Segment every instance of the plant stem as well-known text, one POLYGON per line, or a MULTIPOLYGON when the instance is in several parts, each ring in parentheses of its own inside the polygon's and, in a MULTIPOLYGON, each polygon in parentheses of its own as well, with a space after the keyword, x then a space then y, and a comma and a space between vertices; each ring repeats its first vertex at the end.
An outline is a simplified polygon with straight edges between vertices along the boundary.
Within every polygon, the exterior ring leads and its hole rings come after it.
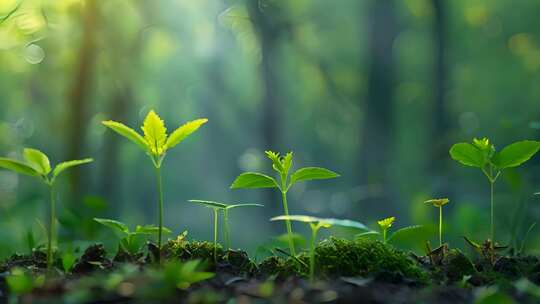
POLYGON ((383 229, 383 243, 386 244, 387 240, 387 229, 383 229))
POLYGON ((213 207, 214 215, 214 261, 217 265, 217 244, 218 226, 218 209, 214 208, 213 207))
POLYGON ((312 234, 310 246, 310 263, 309 278, 311 283, 313 283, 314 279, 315 258, 315 245, 318 229, 319 231, 320 226, 312 224, 310 224, 312 230, 312 234))
MULTIPOLYGON (((294 256, 296 256, 295 248, 293 238, 292 230, 292 226, 290 220, 287 219, 285 222, 286 222, 286 229, 287 229, 289 245, 291 254, 294 256)), ((287 202, 286 191, 282 191, 282 198, 285 216, 289 216, 288 206, 287 202)))
POLYGON ((490 194, 491 212, 491 239, 493 245, 495 243, 494 232, 494 182, 490 181, 490 194))
POLYGON ((50 197, 50 208, 49 229, 49 233, 47 251, 47 268, 49 272, 52 269, 53 261, 53 254, 52 250, 54 233, 55 229, 55 203, 54 190, 52 185, 53 184, 49 185, 50 197))
POLYGON ((439 246, 442 246, 442 219, 443 221, 442 214, 442 206, 439 206, 439 246))
POLYGON ((228 210, 226 209, 223 210, 224 218, 224 232, 226 248, 227 250, 230 249, 230 236, 228 220, 228 210))
POLYGON ((158 203, 158 223, 159 227, 158 236, 158 263, 162 264, 161 263, 161 251, 162 241, 163 219, 163 199, 162 182, 161 171, 160 166, 156 166, 157 185, 158 195, 159 196, 158 203))

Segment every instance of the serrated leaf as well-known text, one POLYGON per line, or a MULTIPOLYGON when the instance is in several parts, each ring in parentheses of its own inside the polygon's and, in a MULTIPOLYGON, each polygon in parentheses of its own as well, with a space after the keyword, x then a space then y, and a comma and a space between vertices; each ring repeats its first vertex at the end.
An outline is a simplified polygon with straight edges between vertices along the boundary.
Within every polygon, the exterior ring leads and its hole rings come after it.
POLYGON ((451 157, 455 160, 459 162, 464 165, 469 166, 482 168, 485 164, 487 160, 485 158, 484 154, 477 148, 473 145, 468 143, 457 143, 452 146, 449 152, 451 157))
POLYGON ((423 228, 423 226, 421 225, 412 225, 414 226, 409 226, 401 228, 395 231, 388 239, 388 241, 390 241, 395 238, 400 236, 405 235, 409 233, 414 233, 423 228))
POLYGON ((271 188, 278 187, 278 185, 274 178, 260 173, 251 172, 247 172, 239 175, 233 183, 230 188, 232 189, 245 188, 271 188))
POLYGON ((279 153, 268 150, 269 151, 265 151, 266 156, 272 161, 273 165, 272 164, 273 169, 279 173, 283 173, 284 171, 283 165, 280 158, 280 154, 279 153))
POLYGON ((167 130, 165 126, 164 122, 152 109, 147 115, 144 121, 142 128, 143 134, 144 132, 144 137, 152 154, 157 155, 162 155, 165 151, 165 145, 167 138, 167 130))
POLYGON ((31 165, 34 169, 42 175, 46 175, 50 173, 51 169, 49 158, 42 152, 36 149, 25 148, 23 152, 24 157, 27 163, 31 165))
POLYGON ((141 135, 131 128, 119 122, 114 121, 110 120, 108 121, 103 121, 102 124, 136 144, 137 146, 146 152, 148 150, 148 146, 146 141, 141 135))
POLYGON ((199 204, 205 206, 205 207, 222 209, 226 209, 228 205, 226 204, 213 201, 201 200, 188 200, 188 202, 199 204))
POLYGON ((197 119, 186 123, 178 128, 173 132, 170 135, 167 139, 166 144, 166 150, 171 148, 175 146, 184 140, 188 136, 196 131, 204 124, 209 120, 205 118, 200 118, 202 119, 197 119))
POLYGON ((310 180, 327 179, 339 177, 340 175, 330 170, 324 168, 316 167, 305 167, 307 168, 302 168, 293 173, 291 177, 291 184, 298 182, 310 180))
POLYGON ((528 160, 537 153, 540 149, 540 141, 535 141, 526 140, 524 141, 516 142, 507 146, 494 156, 492 161, 494 165, 500 169, 516 167, 522 164, 528 160))
POLYGON ((60 163, 56 166, 53 172, 53 180, 60 174, 64 171, 70 168, 93 162, 93 158, 88 158, 84 159, 78 160, 73 160, 60 163))
POLYGON ((123 223, 115 220, 110 219, 98 218, 94 218, 94 222, 95 221, 105 226, 123 234, 127 234, 129 233, 129 229, 126 224, 123 223))
POLYGON ((39 176, 40 174, 35 169, 30 166, 18 161, 12 159, 4 158, 0 158, 0 167, 6 169, 22 174, 28 175, 31 176, 39 176))

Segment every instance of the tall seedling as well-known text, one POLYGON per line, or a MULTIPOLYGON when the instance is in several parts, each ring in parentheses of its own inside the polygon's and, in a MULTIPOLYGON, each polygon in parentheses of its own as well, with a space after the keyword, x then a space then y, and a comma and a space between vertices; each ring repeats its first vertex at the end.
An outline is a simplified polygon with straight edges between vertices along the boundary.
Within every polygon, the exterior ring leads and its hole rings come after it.
POLYGON ((53 240, 56 239, 55 228, 56 217, 54 187, 56 179, 61 173, 67 169, 84 164, 92 162, 94 159, 89 158, 78 160, 73 160, 59 163, 53 170, 51 167, 49 159, 43 152, 35 149, 27 148, 23 151, 25 162, 21 162, 13 159, 5 158, 0 158, 0 167, 22 174, 39 178, 44 184, 48 186, 50 198, 48 232, 47 253, 47 267, 49 271, 53 263, 53 251, 52 253, 53 240))
POLYGON ((453 145, 449 152, 452 158, 457 161, 466 166, 476 167, 480 169, 486 177, 490 186, 490 200, 491 210, 490 215, 491 221, 490 236, 492 245, 495 245, 494 220, 494 184, 503 171, 505 169, 519 166, 528 160, 538 152, 540 148, 540 142, 536 141, 526 140, 513 143, 503 148, 500 152, 496 152, 495 146, 491 144, 488 138, 478 139, 474 138, 472 143, 458 143, 453 145))
POLYGON ((164 122, 152 109, 147 115, 142 126, 143 135, 141 135, 134 130, 121 123, 109 120, 102 122, 104 125, 133 142, 149 156, 155 169, 157 179, 158 201, 158 224, 159 228, 158 237, 158 246, 159 254, 158 259, 160 259, 162 243, 163 225, 163 196, 161 172, 161 167, 167 151, 181 142, 189 135, 197 130, 201 125, 205 124, 208 120, 204 118, 191 121, 184 124, 168 135, 164 122))
MULTIPOLYGON (((289 215, 287 199, 287 192, 295 183, 310 180, 335 178, 340 175, 325 168, 315 167, 307 167, 299 169, 290 175, 289 174, 292 164, 293 153, 289 152, 284 156, 280 156, 277 152, 265 151, 266 155, 272 162, 272 168, 278 173, 280 181, 279 182, 273 177, 261 173, 251 172, 245 172, 238 176, 231 186, 232 189, 247 188, 276 188, 280 190, 282 197, 282 202, 285 216, 289 215)), ((290 251, 292 255, 296 255, 294 246, 291 222, 288 218, 284 218, 286 226, 290 251)))

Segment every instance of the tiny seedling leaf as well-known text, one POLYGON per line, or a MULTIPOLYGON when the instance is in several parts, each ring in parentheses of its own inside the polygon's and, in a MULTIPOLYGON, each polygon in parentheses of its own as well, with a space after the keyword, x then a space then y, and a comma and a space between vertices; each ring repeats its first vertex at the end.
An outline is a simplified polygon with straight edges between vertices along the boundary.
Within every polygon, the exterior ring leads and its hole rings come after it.
POLYGON ((401 228, 395 231, 388 239, 388 241, 390 241, 395 238, 400 238, 398 237, 402 236, 406 235, 410 233, 414 233, 423 228, 423 226, 421 225, 412 225, 414 226, 409 226, 401 228))
POLYGON ((205 118, 201 118, 203 119, 198 119, 188 122, 181 126, 171 133, 166 142, 166 149, 169 149, 175 146, 184 140, 188 136, 199 129, 199 128, 209 120, 205 118))
POLYGON ((201 200, 188 200, 188 202, 194 203, 206 206, 206 207, 222 209, 226 209, 228 205, 226 205, 226 204, 213 201, 201 200))
POLYGON ((40 174, 33 168, 21 162, 14 160, 6 158, 0 158, 0 167, 6 169, 22 174, 32 176, 39 176, 40 174))
POLYGON ((129 232, 129 228, 123 223, 115 220, 99 218, 94 218, 95 221, 105 226, 110 228, 123 234, 128 234, 129 232))
POLYGON ((139 147, 146 152, 148 149, 147 142, 141 135, 131 128, 119 122, 108 120, 110 121, 104 121, 101 123, 129 140, 134 143, 139 147))
POLYGON ((29 164, 38 172, 42 175, 46 175, 50 173, 51 169, 50 161, 46 155, 42 152, 36 149, 25 148, 23 152, 25 160, 29 164))
POLYGON ((322 179, 327 179, 339 177, 340 175, 330 170, 324 168, 316 167, 305 167, 307 168, 302 168, 293 173, 291 177, 291 184, 302 181, 322 179))
POLYGON ((64 171, 70 168, 81 165, 89 163, 93 161, 94 160, 90 158, 86 158, 86 159, 77 160, 73 160, 60 163, 56 166, 53 172, 53 179, 55 178, 64 171))
POLYGON ((484 154, 477 148, 473 145, 468 143, 457 143, 452 146, 449 152, 452 158, 457 161, 464 165, 469 166, 482 168, 486 161, 484 154))
POLYGON ((144 121, 142 128, 143 133, 148 146, 152 154, 157 155, 162 155, 166 149, 164 149, 167 136, 167 130, 165 126, 164 122, 152 109, 147 115, 144 121))
POLYGON ((271 177, 264 174, 252 172, 247 172, 239 175, 236 179, 231 186, 231 189, 246 188, 273 188, 278 187, 278 185, 274 178, 271 177))
POLYGON ((500 169, 516 167, 522 164, 528 160, 537 153, 540 149, 540 141, 535 141, 526 140, 522 141, 516 142, 507 146, 498 153, 493 157, 493 164, 500 169))

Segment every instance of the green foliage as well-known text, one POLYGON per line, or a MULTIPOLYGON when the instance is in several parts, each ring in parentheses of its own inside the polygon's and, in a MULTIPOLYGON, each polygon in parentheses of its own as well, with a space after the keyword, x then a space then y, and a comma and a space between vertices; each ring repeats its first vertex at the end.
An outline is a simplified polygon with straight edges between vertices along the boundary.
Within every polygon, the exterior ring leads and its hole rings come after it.
MULTIPOLYGON (((177 129, 168 137, 164 121, 152 109, 147 115, 141 127, 144 136, 142 136, 134 130, 121 123, 113 121, 104 121, 101 123, 134 143, 146 152, 149 156, 156 170, 158 194, 157 209, 158 207, 158 224, 159 228, 158 237, 158 251, 161 251, 163 227, 163 193, 161 175, 161 167, 167 150, 174 147, 208 121, 206 118, 196 120, 188 122, 177 129)), ((158 258, 160 262, 161 255, 159 252, 158 258)))
POLYGON ((43 275, 33 276, 31 273, 27 272, 21 268, 14 268, 6 278, 6 282, 11 293, 18 295, 23 295, 31 292, 34 288, 42 286, 45 282, 45 276, 43 275))
MULTIPOLYGON (((130 231, 127 225, 121 222, 112 219, 94 218, 95 221, 111 229, 120 239, 119 246, 127 252, 133 255, 137 253, 141 248, 144 243, 150 236, 159 234, 160 228, 153 225, 147 225, 143 226, 137 225, 134 231, 130 231)), ((170 234, 172 231, 165 227, 163 227, 163 233, 170 234)))
MULTIPOLYGON (((231 189, 250 188, 278 188, 282 195, 282 202, 285 216, 289 215, 287 199, 287 191, 297 182, 312 180, 336 178, 340 175, 327 169, 315 167, 308 167, 299 169, 289 177, 289 173, 293 163, 293 153, 290 152, 283 156, 276 152, 266 150, 265 155, 271 160, 273 170, 277 172, 280 179, 279 184, 276 179, 262 173, 248 172, 240 174, 231 185, 231 189)), ((292 227, 289 219, 284 219, 289 237, 289 248, 292 255, 296 254, 294 244, 292 240, 292 227)))

